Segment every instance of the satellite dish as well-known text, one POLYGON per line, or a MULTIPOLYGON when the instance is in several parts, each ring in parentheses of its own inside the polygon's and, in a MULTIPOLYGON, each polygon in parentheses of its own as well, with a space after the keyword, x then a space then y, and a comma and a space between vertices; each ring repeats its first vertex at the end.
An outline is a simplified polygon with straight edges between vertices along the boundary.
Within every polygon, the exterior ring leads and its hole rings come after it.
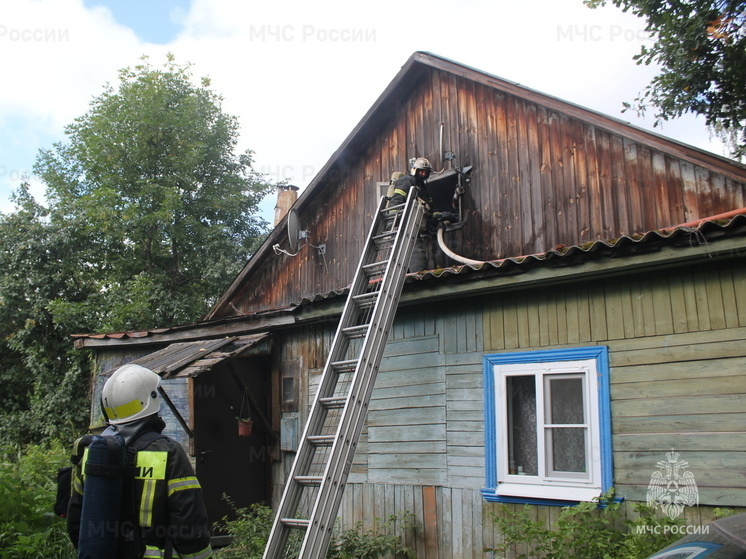
POLYGON ((306 237, 305 232, 301 231, 298 218, 297 213, 293 208, 288 211, 287 230, 290 252, 296 253, 298 249, 300 239, 306 237))
POLYGON ((287 227, 288 243, 290 251, 283 250, 278 243, 272 246, 277 255, 282 254, 293 257, 297 255, 300 247, 300 241, 305 240, 306 244, 317 250, 319 255, 321 256, 326 267, 325 253, 326 249, 326 244, 321 244, 317 246, 312 245, 309 240, 309 231, 301 229, 297 212, 291 208, 287 213, 287 227))

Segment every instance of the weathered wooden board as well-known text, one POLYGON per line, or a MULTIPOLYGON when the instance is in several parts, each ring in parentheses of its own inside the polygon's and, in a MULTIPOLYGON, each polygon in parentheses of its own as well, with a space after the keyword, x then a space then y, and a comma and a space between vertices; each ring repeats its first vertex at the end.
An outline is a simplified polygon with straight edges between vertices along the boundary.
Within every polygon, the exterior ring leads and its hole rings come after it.
MULTIPOLYGON (((347 520, 371 506, 377 516, 397 510, 402 501, 418 512, 422 530, 405 536, 421 557, 484 556, 482 550, 497 538, 493 523, 481 515, 492 506, 482 501, 480 490, 485 483, 483 355, 494 351, 533 351, 549 348, 604 344, 610 349, 614 483, 620 494, 630 500, 645 500, 652 473, 673 447, 687 461, 698 485, 700 502, 712 507, 746 505, 746 450, 746 353, 746 313, 733 307, 746 306, 746 290, 739 286, 746 266, 713 262, 697 270, 681 270, 638 278, 610 279, 597 284, 569 285, 560 292, 528 292, 484 298, 456 309, 404 308, 395 322, 395 336, 388 343, 349 480, 352 496, 342 513, 347 520), (438 523, 424 510, 434 502, 438 523), (423 484, 435 488, 423 492, 423 484)), ((536 508, 536 518, 551 524, 556 518, 556 508, 536 508)), ((289 362, 304 359, 302 350, 285 350, 289 362)), ((316 387, 318 368, 310 370, 308 393, 316 387)), ((709 514, 698 510, 687 515, 705 519, 709 514)), ((577 207, 579 213, 593 210, 577 207)))
POLYGON ((620 403, 614 406, 615 413, 612 419, 612 428, 614 433, 623 433, 629 435, 651 434, 653 433, 664 434, 680 432, 735 432, 742 431, 746 425, 746 412, 739 412, 725 413, 718 407, 718 413, 704 412, 697 414, 690 414, 667 416, 624 416, 620 403))

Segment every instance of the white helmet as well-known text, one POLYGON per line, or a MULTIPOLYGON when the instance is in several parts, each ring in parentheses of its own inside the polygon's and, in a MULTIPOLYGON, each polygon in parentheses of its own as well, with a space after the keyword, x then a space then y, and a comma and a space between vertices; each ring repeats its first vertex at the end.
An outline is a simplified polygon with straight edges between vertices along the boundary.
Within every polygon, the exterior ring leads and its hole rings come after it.
POLYGON ((419 157, 414 160, 411 170, 411 175, 415 175, 419 170, 426 171, 428 176, 432 170, 431 164, 430 164, 429 160, 423 157, 419 157))
POLYGON ((160 410, 160 400, 158 396, 158 389, 161 379, 156 373, 144 367, 134 364, 127 364, 117 369, 106 382, 103 387, 101 397, 102 409, 110 424, 116 425, 126 423, 155 414, 160 410))

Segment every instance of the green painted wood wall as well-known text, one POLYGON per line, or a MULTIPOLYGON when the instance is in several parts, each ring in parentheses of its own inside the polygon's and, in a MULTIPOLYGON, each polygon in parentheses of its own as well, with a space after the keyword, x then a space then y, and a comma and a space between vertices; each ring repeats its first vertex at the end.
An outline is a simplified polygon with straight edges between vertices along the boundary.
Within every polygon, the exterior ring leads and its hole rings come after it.
MULTIPOLYGON (((495 529, 488 516, 497 506, 483 501, 480 492, 484 482, 484 445, 482 356, 493 353, 606 344, 610 350, 614 479, 619 494, 631 501, 644 501, 651 475, 673 447, 687 461, 698 486, 701 507, 686 511, 688 521, 710 521, 714 506, 746 507, 746 262, 714 260, 692 267, 508 293, 400 309, 388 343, 341 509, 343 526, 359 521, 371 526, 373 518, 409 511, 415 513, 415 528, 409 535, 419 557, 485 557, 483 549, 495 542, 495 529)), ((334 327, 326 326, 293 333, 282 351, 288 360, 301 360, 309 374, 305 392, 312 395, 334 327)), ((551 523, 557 507, 545 507, 537 514, 551 523)))

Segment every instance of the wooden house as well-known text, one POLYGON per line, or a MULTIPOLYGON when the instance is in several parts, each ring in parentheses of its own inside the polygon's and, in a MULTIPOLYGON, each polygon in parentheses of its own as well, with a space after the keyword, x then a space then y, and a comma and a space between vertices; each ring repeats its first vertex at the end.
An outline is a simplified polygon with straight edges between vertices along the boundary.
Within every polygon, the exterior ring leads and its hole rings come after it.
POLYGON ((150 331, 79 336, 76 345, 96 352, 99 386, 107 372, 123 362, 138 360, 161 373, 176 410, 169 427, 190 448, 214 520, 226 512, 223 493, 242 506, 259 500, 277 504, 375 207, 393 172, 407 170, 410 157, 425 156, 434 164, 433 184, 449 197, 461 176, 460 224, 442 237, 451 254, 477 261, 465 265, 430 242, 428 268, 408 275, 340 512, 344 526, 410 511, 415 525, 405 536, 420 558, 483 557, 498 535, 489 515, 501 502, 536 504, 541 518, 551 519, 561 505, 591 498, 612 487, 627 501, 647 501, 660 479, 688 472, 689 495, 696 489, 699 507, 685 506, 687 522, 705 522, 714 506, 746 507, 746 171, 742 165, 432 54, 416 52, 293 205, 292 217, 302 238, 288 238, 288 216, 283 218, 208 315, 196 324, 150 331), (234 418, 249 406, 254 424, 252 437, 238 437, 234 418))

